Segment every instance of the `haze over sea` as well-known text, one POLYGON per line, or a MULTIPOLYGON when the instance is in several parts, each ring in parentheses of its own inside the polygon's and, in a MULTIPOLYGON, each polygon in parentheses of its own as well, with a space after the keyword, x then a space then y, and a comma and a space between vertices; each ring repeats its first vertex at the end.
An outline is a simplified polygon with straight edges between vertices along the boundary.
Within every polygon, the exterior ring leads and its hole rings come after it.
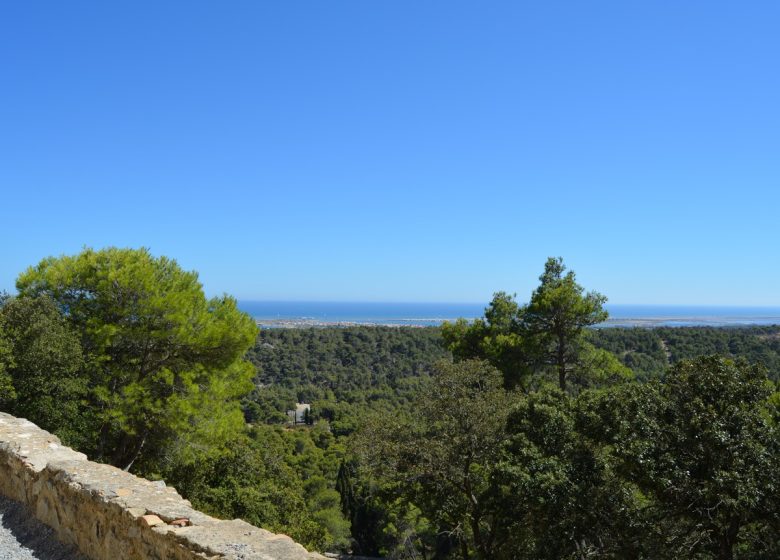
MULTIPOLYGON (((411 303, 389 302, 314 302, 292 301, 239 301, 239 307, 256 319, 261 327, 271 328, 276 327, 319 326, 346 324, 417 326, 433 326, 462 317, 472 319, 483 316, 486 304, 468 303, 411 303)), ((599 327, 610 327, 703 326, 739 326, 780 324, 780 307, 693 306, 649 305, 633 305, 607 304, 610 319, 599 327)))

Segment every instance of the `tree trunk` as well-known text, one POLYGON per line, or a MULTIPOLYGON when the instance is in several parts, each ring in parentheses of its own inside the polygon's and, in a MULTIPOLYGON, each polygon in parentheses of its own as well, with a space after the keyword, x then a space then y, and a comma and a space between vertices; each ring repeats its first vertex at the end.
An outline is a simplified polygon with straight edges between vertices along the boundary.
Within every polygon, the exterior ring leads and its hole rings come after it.
POLYGON ((146 433, 141 439, 140 443, 137 446, 135 451, 133 455, 123 468, 124 471, 129 471, 135 461, 139 456, 145 444, 146 440, 146 433))
POLYGON ((485 542, 480 525, 480 521, 479 517, 472 517, 471 523, 474 536, 475 546, 478 556, 482 560, 491 560, 492 555, 489 544, 485 542))
POLYGON ((113 454, 111 464, 124 470, 128 471, 140 454, 145 444, 148 433, 145 431, 140 437, 124 434, 121 439, 119 444, 113 454))
POLYGON ((461 537, 460 540, 461 547, 461 551, 463 558, 463 560, 469 560, 469 555, 468 546, 464 538, 461 537))
POLYGON ((99 440, 97 452, 99 458, 104 458, 106 454, 106 450, 109 434, 110 429, 110 425, 108 422, 104 422, 101 426, 99 436, 99 440))
POLYGON ((727 529, 723 530, 718 537, 718 547, 717 556, 718 560, 733 560, 733 549, 736 543, 740 528, 740 521, 734 517, 731 521, 727 529))

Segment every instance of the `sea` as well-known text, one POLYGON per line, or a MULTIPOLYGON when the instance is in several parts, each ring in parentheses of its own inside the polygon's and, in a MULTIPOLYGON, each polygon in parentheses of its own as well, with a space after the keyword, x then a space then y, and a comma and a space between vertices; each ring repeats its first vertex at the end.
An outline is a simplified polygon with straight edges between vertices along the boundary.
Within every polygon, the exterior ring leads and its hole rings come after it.
MULTIPOLYGON (((441 325, 444 321, 453 321, 459 318, 474 319, 484 315, 485 303, 412 303, 285 301, 239 301, 239 307, 254 318, 262 328, 290 328, 312 326, 378 325, 420 327, 441 325)), ((693 306, 675 305, 630 305, 608 304, 609 320, 595 327, 600 328, 616 327, 707 326, 725 327, 729 326, 780 325, 780 307, 693 306)))

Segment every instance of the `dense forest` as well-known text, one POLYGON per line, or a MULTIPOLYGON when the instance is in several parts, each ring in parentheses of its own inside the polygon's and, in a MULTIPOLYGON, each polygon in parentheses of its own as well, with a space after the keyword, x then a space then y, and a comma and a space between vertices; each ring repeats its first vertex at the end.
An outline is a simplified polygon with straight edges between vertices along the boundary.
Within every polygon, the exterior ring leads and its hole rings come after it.
POLYGON ((450 355, 442 343, 439 330, 431 328, 366 327, 287 329, 261 330, 255 345, 248 353, 248 358, 257 367, 256 388, 243 402, 248 422, 285 423, 288 419, 285 412, 293 408, 297 402, 313 404, 312 419, 327 418, 334 433, 344 435, 354 430, 357 417, 361 411, 380 408, 391 409, 408 404, 420 390, 420 383, 430 374, 433 363, 450 355))
MULTIPOLYGON (((440 327, 423 327, 352 326, 333 328, 271 329, 261 331, 248 357, 257 368, 256 388, 244 402, 245 411, 252 422, 285 423, 288 419, 285 413, 297 402, 316 403, 315 414, 341 403, 348 409, 365 409, 364 405, 399 406, 408 402, 419 388, 420 379, 428 376, 437 360, 452 357, 442 340, 440 327)), ((734 327, 601 328, 588 331, 587 336, 594 347, 612 352, 641 381, 659 378, 675 363, 701 356, 717 355, 743 359, 753 364, 762 364, 773 381, 780 379, 780 326, 734 327)))
POLYGON ((446 323, 440 328, 349 327, 259 331, 231 297, 206 299, 194 273, 182 271, 174 261, 127 249, 86 250, 77 256, 46 259, 18 276, 16 295, 0 297, 0 410, 28 418, 98 460, 173 484, 199 508, 218 516, 239 518, 291 536, 312 549, 403 559, 752 559, 780 557, 780 496, 774 476, 780 466, 780 327, 711 328, 594 329, 606 316, 602 294, 585 291, 559 259, 549 259, 527 304, 519 304, 513 295, 498 291, 479 320, 446 323), (300 403, 311 405, 302 424, 291 424, 287 412, 300 403))
MULTIPOLYGON (((316 328, 261 331, 249 357, 257 367, 256 388, 244 403, 249 420, 285 424, 289 418, 283 413, 299 401, 313 404, 311 420, 328 419, 331 433, 346 447, 354 446, 354 438, 347 437, 360 425, 375 420, 378 412, 408 413, 427 389, 426 385, 440 358, 452 358, 443 341, 440 328, 424 328, 366 326, 341 328, 316 328)), ((643 382, 663 378, 669 367, 681 361, 716 354, 765 366, 771 380, 777 380, 780 369, 780 326, 718 328, 701 327, 592 329, 585 333, 592 346, 610 351, 643 382)), ((409 555, 409 547, 427 547, 431 558, 437 545, 435 533, 416 509, 404 510, 391 492, 376 489, 361 498, 371 506, 351 515, 354 528, 352 547, 361 546, 360 552, 374 554, 409 555)), ((328 483, 333 489, 371 486, 369 482, 360 479, 355 465, 342 466, 345 455, 333 456, 328 483), (345 469, 352 475, 352 481, 343 481, 345 469)), ((538 551, 527 557, 559 557, 538 551)), ((390 456, 389 450, 382 450, 384 460, 390 456)), ((351 493, 343 500, 356 500, 351 493)))
POLYGON ((662 376, 670 364, 704 355, 719 355, 745 359, 751 363, 760 363, 766 367, 772 380, 777 382, 780 377, 780 327, 774 326, 755 327, 733 327, 729 328, 707 327, 611 328, 595 330, 592 334, 594 344, 615 354, 626 366, 631 368, 639 379, 648 379, 662 376))

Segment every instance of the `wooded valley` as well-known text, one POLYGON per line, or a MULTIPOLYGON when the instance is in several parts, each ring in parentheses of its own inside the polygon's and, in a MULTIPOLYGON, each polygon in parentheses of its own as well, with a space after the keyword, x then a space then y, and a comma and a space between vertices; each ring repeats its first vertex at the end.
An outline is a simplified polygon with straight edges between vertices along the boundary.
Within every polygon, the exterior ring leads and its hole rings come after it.
POLYGON ((0 308, 0 409, 36 422, 91 457, 151 478, 163 478, 204 511, 286 533, 312 549, 391 558, 459 559, 620 558, 768 559, 780 556, 780 500, 776 480, 780 459, 780 327, 718 328, 593 329, 605 316, 603 295, 585 291, 559 259, 550 259, 528 304, 519 304, 513 295, 498 291, 481 320, 446 323, 440 328, 357 327, 261 330, 227 297, 206 299, 194 273, 183 272, 173 260, 152 257, 144 250, 106 249, 46 260, 19 275, 17 296, 3 296, 0 308), (310 405, 302 424, 292 423, 288 412, 300 404, 310 405))

